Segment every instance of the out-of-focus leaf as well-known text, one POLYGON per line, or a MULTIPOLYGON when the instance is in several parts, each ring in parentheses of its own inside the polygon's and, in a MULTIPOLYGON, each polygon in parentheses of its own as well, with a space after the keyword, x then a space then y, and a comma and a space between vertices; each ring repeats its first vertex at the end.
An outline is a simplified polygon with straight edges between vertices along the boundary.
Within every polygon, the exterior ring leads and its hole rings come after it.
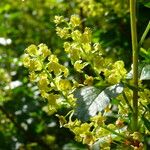
POLYGON ((142 80, 150 80, 150 65, 145 65, 147 66, 143 67, 140 78, 142 80))
POLYGON ((62 149, 63 150, 85 150, 87 149, 82 146, 78 144, 74 143, 68 143, 64 145, 62 149))
POLYGON ((150 63, 150 48, 146 50, 147 49, 141 48, 140 49, 140 57, 141 55, 144 59, 144 62, 148 64, 150 63))
POLYGON ((144 5, 145 6, 149 8, 150 8, 150 2, 145 2, 144 5))
POLYGON ((37 133, 41 133, 44 129, 44 127, 43 123, 39 123, 38 125, 37 123, 36 130, 37 133))
MULTIPOLYGON (((110 135, 105 136, 98 139, 99 140, 95 142, 92 146, 92 150, 100 150, 100 145, 106 142, 108 139, 109 138, 111 137, 112 140, 118 140, 116 139, 120 140, 120 137, 118 135, 114 134, 110 134, 110 135)), ((123 132, 127 130, 127 128, 125 127, 122 128, 114 131, 121 134, 123 132)))
POLYGON ((142 115, 142 119, 146 128, 150 131, 150 121, 143 116, 142 115))
POLYGON ((90 118, 88 117, 94 116, 98 113, 97 112, 101 111, 105 109, 109 103, 111 98, 115 98, 117 96, 121 93, 122 93, 123 89, 123 85, 121 84, 117 84, 112 86, 105 88, 107 89, 99 89, 92 86, 84 87, 80 89, 79 89, 75 92, 75 96, 78 100, 77 101, 77 106, 76 111, 78 118, 84 121, 86 121, 90 118))
POLYGON ((148 0, 138 0, 138 2, 139 2, 145 6, 146 7, 150 8, 150 1, 148 0))
POLYGON ((114 98, 115 99, 112 99, 111 103, 115 105, 118 105, 120 101, 119 100, 114 98))
POLYGON ((148 104, 147 107, 150 111, 150 104, 148 104))

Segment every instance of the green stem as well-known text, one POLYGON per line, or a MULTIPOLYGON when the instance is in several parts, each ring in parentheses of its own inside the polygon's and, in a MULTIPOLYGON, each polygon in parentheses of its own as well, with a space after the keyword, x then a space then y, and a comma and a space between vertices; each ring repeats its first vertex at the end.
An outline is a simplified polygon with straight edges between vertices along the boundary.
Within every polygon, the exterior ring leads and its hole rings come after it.
POLYGON ((133 132, 136 131, 137 131, 138 127, 138 48, 137 35, 136 18, 136 0, 130 0, 130 19, 131 29, 132 45, 133 61, 133 82, 135 89, 133 89, 133 98, 132 105, 133 111, 131 123, 131 128, 133 132))
POLYGON ((61 96, 67 100, 67 98, 63 93, 63 92, 59 90, 57 85, 56 84, 54 80, 51 76, 49 72, 48 72, 46 68, 44 68, 44 70, 47 74, 49 79, 54 85, 57 90, 61 95, 61 96))
POLYGON ((150 29, 150 20, 143 34, 139 43, 139 47, 142 45, 150 29))
POLYGON ((123 139, 124 139, 128 138, 122 134, 119 133, 114 130, 111 129, 106 126, 101 126, 102 128, 112 133, 113 134, 117 135, 118 136, 123 139))
POLYGON ((125 101, 129 108, 132 113, 133 111, 133 110, 131 106, 125 93, 124 91, 123 93, 122 93, 125 101))

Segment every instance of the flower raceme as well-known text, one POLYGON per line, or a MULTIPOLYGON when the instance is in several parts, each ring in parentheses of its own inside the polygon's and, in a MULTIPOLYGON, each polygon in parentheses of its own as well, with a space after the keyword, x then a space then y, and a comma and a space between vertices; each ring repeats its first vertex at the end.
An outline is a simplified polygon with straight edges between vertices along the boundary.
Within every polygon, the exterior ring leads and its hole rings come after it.
MULTIPOLYGON (((56 16, 54 21, 56 25, 56 33, 59 37, 63 39, 63 49, 66 54, 67 60, 68 65, 61 64, 59 59, 45 44, 35 45, 30 45, 25 51, 26 54, 24 55, 23 60, 24 66, 29 69, 29 76, 31 81, 37 84, 42 97, 47 100, 48 104, 43 109, 50 114, 52 114, 62 107, 66 107, 72 110, 65 116, 61 116, 57 115, 60 120, 60 125, 70 129, 75 135, 76 140, 85 144, 91 145, 104 136, 109 137, 102 145, 110 145, 113 139, 111 139, 112 132, 116 131, 119 135, 120 130, 124 129, 126 123, 127 125, 126 117, 128 113, 128 109, 124 109, 129 107, 125 102, 123 95, 116 97, 119 106, 117 106, 118 116, 119 119, 114 121, 114 124, 109 122, 107 118, 108 114, 113 112, 111 103, 108 107, 103 110, 104 112, 90 118, 89 122, 83 122, 77 118, 75 120, 76 113, 75 113, 77 105, 77 99, 74 94, 77 89, 86 86, 95 86, 95 80, 99 82, 98 84, 110 85, 114 85, 124 81, 127 73, 123 61, 119 60, 115 62, 110 58, 105 56, 105 52, 99 43, 92 43, 92 32, 90 28, 86 27, 82 30, 82 20, 76 15, 72 15, 69 21, 62 16, 56 16), (105 76, 101 78, 101 72, 105 76), (123 109, 122 105, 125 107, 123 109)), ((128 88, 124 88, 124 92, 128 100, 129 100, 129 106, 131 102, 130 100, 132 96, 132 90, 128 88)), ((143 103, 147 103, 147 98, 141 91, 140 95, 140 99, 143 99, 143 103)), ((128 132, 126 129, 121 132, 126 135, 128 132)), ((144 93, 149 93, 146 89, 144 93)), ((104 97, 106 94, 104 92, 104 97)))

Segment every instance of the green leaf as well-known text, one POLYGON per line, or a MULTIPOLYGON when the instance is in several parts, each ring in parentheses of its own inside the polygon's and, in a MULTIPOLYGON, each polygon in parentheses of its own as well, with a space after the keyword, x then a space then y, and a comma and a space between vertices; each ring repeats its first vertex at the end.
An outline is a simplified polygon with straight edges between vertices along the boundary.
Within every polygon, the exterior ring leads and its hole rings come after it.
POLYGON ((150 121, 143 116, 142 115, 142 119, 146 128, 150 131, 150 121))
POLYGON ((68 143, 64 145, 62 149, 63 150, 86 150, 86 147, 85 149, 83 145, 79 145, 78 143, 68 143))
POLYGON ((140 50, 140 57, 141 55, 144 59, 144 62, 149 62, 150 64, 150 48, 148 49, 147 50, 141 47, 140 50))
POLYGON ((150 2, 146 2, 145 1, 144 6, 150 8, 150 2))
POLYGON ((149 0, 138 0, 138 2, 142 3, 144 6, 150 8, 150 4, 149 0))
MULTIPOLYGON (((138 76, 140 79, 141 80, 150 80, 150 64, 146 63, 148 64, 144 63, 140 63, 142 64, 139 64, 138 69, 138 76)), ((126 77, 126 79, 132 79, 133 77, 133 67, 128 73, 126 77)))
POLYGON ((43 123, 39 123, 38 125, 37 123, 36 129, 36 133, 41 133, 44 129, 44 124, 43 123))
POLYGON ((78 118, 83 121, 88 121, 91 116, 95 116, 98 112, 104 110, 110 102, 110 99, 114 98, 120 94, 123 90, 123 85, 121 84, 118 84, 111 86, 104 89, 105 90, 96 88, 93 86, 87 86, 77 90, 76 92, 75 90, 75 96, 77 99, 77 104, 76 113, 78 118))
MULTIPOLYGON (((112 140, 120 141, 121 137, 118 136, 118 135, 111 133, 113 134, 110 133, 109 135, 99 138, 92 146, 92 150, 100 150, 100 145, 104 143, 106 143, 106 140, 107 142, 110 137, 111 137, 112 140)), ((127 130, 126 126, 125 128, 124 126, 123 128, 115 130, 115 132, 120 134, 127 130)))
POLYGON ((118 105, 120 102, 120 100, 114 98, 113 100, 112 98, 111 104, 116 105, 118 105))
POLYGON ((150 65, 145 65, 147 66, 144 66, 141 73, 140 80, 150 80, 150 65))

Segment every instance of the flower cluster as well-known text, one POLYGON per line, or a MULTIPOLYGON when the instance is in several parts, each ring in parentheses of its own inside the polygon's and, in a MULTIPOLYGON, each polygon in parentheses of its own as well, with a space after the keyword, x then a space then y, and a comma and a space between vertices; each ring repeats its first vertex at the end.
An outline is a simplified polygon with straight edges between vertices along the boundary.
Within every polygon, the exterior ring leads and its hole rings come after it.
MULTIPOLYGON (((64 49, 72 63, 73 66, 76 71, 82 73, 84 69, 86 66, 90 66, 93 71, 94 71, 98 78, 100 78, 99 74, 104 71, 104 74, 107 79, 108 83, 113 84, 119 83, 124 77, 126 73, 123 62, 119 61, 115 62, 114 66, 110 65, 112 64, 112 59, 106 57, 105 54, 104 50, 102 48, 99 43, 92 43, 92 31, 87 27, 86 26, 82 33, 80 30, 82 27, 80 18, 76 15, 72 15, 69 21, 63 19, 62 22, 57 23, 56 24, 56 29, 58 36, 65 40, 63 45, 64 49), (62 29, 61 25, 63 22, 63 27, 62 29), (57 29, 61 29, 60 33, 57 29), (64 28, 64 24, 65 22, 65 26, 64 28)), ((57 20, 58 16, 57 15, 54 22, 58 22, 57 20)))
POLYGON ((51 50, 44 44, 41 44, 37 46, 33 45, 30 45, 25 51, 26 53, 23 58, 23 62, 25 67, 29 68, 30 73, 29 76, 31 82, 36 82, 40 91, 42 97, 46 99, 47 99, 49 105, 43 109, 45 110, 49 109, 48 110, 50 114, 55 112, 59 108, 59 104, 61 104, 61 102, 68 99, 67 97, 69 97, 72 95, 70 94, 73 88, 72 83, 71 81, 67 79, 69 72, 68 68, 61 64, 60 64, 58 59, 56 55, 52 54, 51 50))
MULTIPOLYGON (((115 62, 110 58, 106 56, 104 51, 99 43, 92 43, 92 32, 90 28, 86 27, 83 30, 82 25, 82 20, 76 15, 72 15, 70 19, 66 19, 62 16, 56 16, 54 21, 56 25, 56 34, 64 40, 63 47, 67 55, 67 65, 59 63, 59 58, 54 54, 51 51, 45 44, 41 44, 37 46, 31 44, 25 51, 26 53, 23 58, 24 66, 28 68, 30 72, 29 77, 31 81, 37 83, 39 89, 42 97, 48 100, 48 106, 45 106, 43 109, 50 114, 52 114, 57 111, 60 107, 65 106, 70 108, 72 110, 65 116, 61 116, 57 115, 59 119, 61 126, 68 128, 75 134, 75 139, 80 142, 87 144, 90 146, 94 144, 97 140, 101 141, 101 148, 109 149, 112 142, 114 140, 118 141, 118 138, 125 139, 131 138, 133 142, 131 145, 134 146, 134 142, 137 141, 140 143, 143 139, 138 139, 137 134, 129 135, 126 126, 129 122, 127 119, 128 114, 133 111, 131 104, 131 100, 133 96, 133 92, 131 88, 125 86, 123 93, 117 97, 115 97, 117 89, 111 92, 112 96, 109 99, 109 93, 103 91, 103 95, 102 100, 105 99, 111 103, 103 110, 103 113, 100 113, 90 118, 88 123, 78 119, 74 119, 76 108, 77 107, 76 103, 77 97, 75 99, 75 93, 78 87, 89 86, 94 85, 95 80, 98 81, 97 86, 101 86, 116 85, 120 84, 120 82, 131 85, 132 80, 129 81, 125 80, 126 74, 127 72, 124 65, 124 62, 120 60, 115 62), (114 111, 117 111, 117 118, 115 118, 115 121, 109 122, 109 119, 107 118, 110 114, 114 114, 113 106, 116 107, 114 111), (77 75, 73 74, 77 72, 77 75), (102 78, 101 73, 103 76, 102 78)), ((139 100, 142 105, 148 105, 149 104, 148 100, 150 96, 148 88, 143 91, 139 92, 139 100)), ((148 119, 148 113, 141 114, 146 109, 142 106, 139 115, 148 119)), ((95 94, 92 98, 95 98, 95 94)))
POLYGON ((129 9, 128 5, 129 5, 127 1, 125 2, 126 1, 111 0, 113 1, 107 0, 102 0, 99 2, 98 2, 94 0, 87 0, 81 1, 83 0, 77 0, 77 2, 80 8, 82 8, 85 15, 90 16, 94 16, 94 17, 98 16, 102 16, 106 15, 105 16, 109 15, 109 12, 112 11, 116 13, 119 17, 124 15, 129 12, 128 7, 129 9))
POLYGON ((111 69, 110 70, 106 69, 104 72, 105 76, 106 76, 107 80, 110 84, 115 84, 120 83, 121 79, 125 78, 126 76, 127 71, 126 70, 124 67, 124 62, 122 61, 116 61, 112 66, 111 64, 111 69))

